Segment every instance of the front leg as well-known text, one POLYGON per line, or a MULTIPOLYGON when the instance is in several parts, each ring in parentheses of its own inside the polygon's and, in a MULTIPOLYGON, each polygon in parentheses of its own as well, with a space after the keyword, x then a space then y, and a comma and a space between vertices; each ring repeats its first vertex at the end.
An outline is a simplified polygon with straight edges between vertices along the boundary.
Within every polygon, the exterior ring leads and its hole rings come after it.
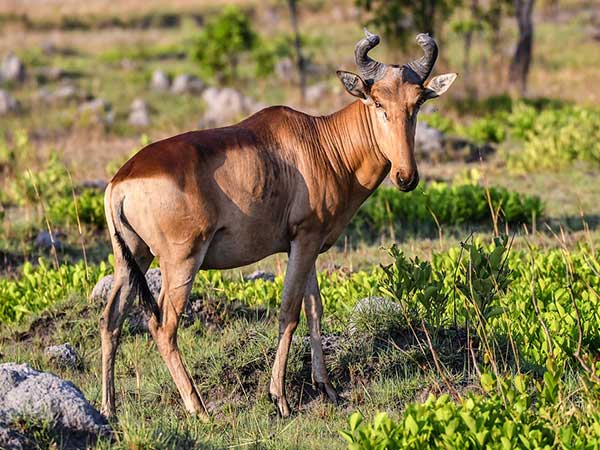
POLYGON ((314 266, 322 241, 313 235, 304 235, 296 238, 291 244, 290 254, 285 277, 279 319, 279 341, 273 369, 269 392, 272 400, 276 403, 281 416, 288 417, 290 413, 289 405, 285 393, 285 376, 288 356, 293 334, 297 327, 305 289, 309 275, 314 266))
POLYGON ((306 316, 310 334, 312 372, 312 382, 315 387, 325 393, 332 402, 338 404, 338 397, 336 392, 329 380, 324 360, 322 344, 321 329, 321 321, 323 309, 322 303, 315 266, 313 264, 307 283, 304 296, 304 309, 306 316))

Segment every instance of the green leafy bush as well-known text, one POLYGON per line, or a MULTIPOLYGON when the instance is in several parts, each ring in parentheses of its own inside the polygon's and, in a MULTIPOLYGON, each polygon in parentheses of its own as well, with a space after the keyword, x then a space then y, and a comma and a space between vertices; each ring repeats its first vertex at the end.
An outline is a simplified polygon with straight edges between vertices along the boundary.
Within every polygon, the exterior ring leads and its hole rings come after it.
POLYGON ((495 143, 495 144, 503 142, 507 136, 507 130, 505 124, 497 118, 491 117, 478 119, 472 122, 467 126, 459 129, 461 134, 474 141, 479 144, 490 143, 495 143))
POLYGON ((437 112, 432 112, 434 113, 422 114, 419 115, 419 120, 422 120, 426 123, 432 127, 437 129, 444 133, 452 133, 456 131, 456 126, 452 120, 452 119, 437 112))
POLYGON ((355 413, 350 417, 348 430, 341 432, 351 450, 440 449, 461 449, 563 448, 586 449, 600 447, 600 413, 590 405, 569 407, 559 399, 557 390, 558 378, 549 370, 541 383, 533 383, 529 377, 519 375, 511 379, 496 379, 484 373, 481 382, 487 394, 469 393, 457 403, 446 394, 436 398, 432 395, 423 403, 410 403, 399 421, 394 421, 386 413, 380 413, 370 422, 365 422, 360 413, 355 413), (500 392, 495 391, 498 383, 500 392))
POLYGON ((13 202, 19 205, 34 204, 39 203, 40 200, 46 203, 65 196, 71 192, 71 184, 68 170, 65 165, 61 162, 57 153, 52 153, 46 163, 43 169, 37 172, 25 171, 20 174, 13 180, 12 184, 8 189, 10 198, 13 202))
POLYGON ((77 195, 75 201, 72 196, 60 198, 54 201, 48 206, 47 211, 48 216, 51 223, 56 225, 60 224, 75 225, 78 223, 78 218, 81 223, 92 225, 98 228, 106 228, 106 223, 104 209, 104 194, 94 189, 84 189, 81 194, 77 195))
MULTIPOLYGON (((432 183, 406 194, 392 188, 379 188, 365 203, 358 212, 350 225, 350 230, 360 233, 369 230, 379 233, 397 224, 402 224, 416 227, 424 224, 446 226, 492 222, 492 215, 488 201, 486 189, 481 186, 469 184, 453 186, 443 183, 432 183)), ((500 218, 503 222, 514 223, 529 223, 543 214, 543 203, 538 197, 512 192, 500 187, 491 187, 489 193, 494 211, 500 211, 500 218)))
POLYGON ((91 290, 96 282, 110 271, 104 262, 97 266, 88 267, 82 262, 72 265, 65 264, 54 270, 45 259, 39 259, 38 265, 34 266, 27 261, 21 270, 20 278, 16 280, 4 278, 0 279, 0 322, 7 322, 18 321, 27 315, 41 311, 53 304, 73 294, 83 295, 91 290))
POLYGON ((590 164, 595 167, 600 167, 600 110, 576 106, 555 110, 545 110, 540 112, 532 122, 531 129, 519 128, 519 132, 526 137, 522 148, 505 154, 509 168, 514 171, 521 172, 536 170, 558 170, 577 162, 582 162, 590 164))
POLYGON ((215 75, 224 80, 229 80, 237 78, 237 68, 241 55, 252 50, 257 45, 258 37, 251 24, 250 18, 236 6, 231 5, 226 7, 218 16, 208 21, 195 43, 192 52, 192 58, 200 64, 201 68, 210 75, 215 75))

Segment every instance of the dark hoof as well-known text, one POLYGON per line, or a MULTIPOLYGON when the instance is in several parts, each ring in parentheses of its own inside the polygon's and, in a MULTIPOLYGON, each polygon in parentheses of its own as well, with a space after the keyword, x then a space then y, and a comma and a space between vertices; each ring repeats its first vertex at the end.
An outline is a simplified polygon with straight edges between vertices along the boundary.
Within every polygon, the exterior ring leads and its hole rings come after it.
POLYGON ((315 388, 319 390, 324 397, 326 396, 331 402, 337 406, 339 403, 339 399, 338 395, 336 391, 333 387, 330 382, 315 382, 315 388))

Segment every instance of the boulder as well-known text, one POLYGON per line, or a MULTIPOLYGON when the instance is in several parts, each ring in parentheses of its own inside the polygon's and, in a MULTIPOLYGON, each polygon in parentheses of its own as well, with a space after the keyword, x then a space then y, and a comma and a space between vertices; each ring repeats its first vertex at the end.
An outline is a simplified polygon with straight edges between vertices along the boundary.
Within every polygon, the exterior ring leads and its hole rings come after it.
POLYGON ((168 91, 170 87, 171 81, 168 75, 164 72, 160 70, 156 70, 152 75, 151 82, 151 88, 156 91, 168 91))
POLYGON ((21 433, 11 428, 11 422, 24 417, 31 419, 38 423, 48 423, 54 433, 59 434, 67 447, 82 447, 99 436, 107 436, 110 432, 109 425, 99 412, 91 406, 79 389, 72 383, 64 380, 53 374, 35 370, 26 364, 6 363, 0 365, 0 448, 28 448, 21 433))
POLYGON ((130 110, 128 121, 129 124, 136 127, 146 127, 150 125, 150 111, 147 103, 142 99, 138 98, 133 101, 131 105, 130 110))
POLYGON ((49 358, 53 362, 58 366, 67 368, 71 369, 75 369, 79 367, 81 363, 80 357, 70 343, 65 343, 65 344, 50 346, 46 348, 44 352, 49 358))
POLYGON ((40 100, 46 103, 53 103, 68 102, 73 100, 77 100, 80 96, 79 92, 75 86, 71 84, 63 84, 55 89, 52 93, 47 88, 43 88, 37 91, 35 96, 37 100, 40 100))
POLYGON ((25 67, 21 61, 17 56, 12 53, 8 53, 3 59, 2 63, 0 66, 0 80, 18 82, 23 82, 26 77, 26 72, 25 67))
POLYGON ((6 114, 12 112, 18 111, 19 107, 19 103, 10 93, 5 90, 0 89, 0 115, 6 114))
POLYGON ((59 250, 63 248, 63 246, 61 241, 55 234, 51 235, 48 231, 40 231, 36 237, 34 241, 34 246, 41 249, 46 250, 50 250, 54 245, 54 249, 59 250))
POLYGON ((181 94, 186 93, 197 94, 201 92, 204 88, 204 82, 196 76, 187 74, 181 74, 175 78, 171 87, 171 92, 175 94, 181 94))
POLYGON ((65 76, 66 74, 64 70, 58 67, 43 67, 38 69, 36 74, 39 81, 44 82, 55 81, 59 80, 65 76))
POLYGON ((110 104, 105 101, 104 99, 100 98, 96 98, 87 101, 81 104, 78 109, 80 113, 102 113, 110 110, 110 104))
MULTIPOLYGON (((114 279, 113 275, 107 275, 98 282, 93 289, 91 295, 91 300, 100 302, 105 305, 111 292, 114 283, 114 279)), ((149 270, 148 270, 145 276, 150 290, 156 299, 159 295, 162 282, 161 274, 159 268, 154 268, 149 270)))
POLYGON ((443 156, 446 139, 444 133, 432 127, 423 121, 417 121, 415 136, 415 151, 422 154, 429 159, 436 160, 443 156))
MULTIPOLYGON (((91 295, 91 300, 105 305, 114 285, 114 279, 113 275, 108 275, 99 280, 93 289, 91 295)), ((131 334, 145 333, 148 331, 147 316, 141 307, 134 307, 130 313, 127 320, 131 334)), ((147 271, 145 275, 147 283, 154 298, 158 298, 162 283, 161 273, 159 268, 154 268, 147 271)))
POLYGON ((233 121, 256 112, 264 107, 261 103, 257 102, 250 98, 243 95, 235 89, 210 87, 205 90, 202 97, 206 105, 206 112, 199 124, 199 128, 207 128, 220 126, 229 124, 233 121))
POLYGON ((90 180, 85 180, 81 182, 78 186, 82 188, 95 189, 99 190, 100 191, 105 191, 106 187, 107 187, 108 183, 106 180, 102 179, 94 179, 90 180))
POLYGON ((270 282, 274 282, 275 280, 275 275, 271 272, 259 270, 257 270, 250 274, 243 277, 244 281, 255 281, 260 279, 266 281, 270 282))
POLYGON ((113 125, 115 118, 115 113, 112 109, 111 105, 102 98, 96 98, 86 101, 78 106, 78 110, 80 114, 80 119, 87 122, 106 127, 113 125))
POLYGON ((11 428, 7 422, 9 422, 4 415, 0 414, 0 448, 7 450, 33 450, 38 448, 35 443, 21 432, 11 428))

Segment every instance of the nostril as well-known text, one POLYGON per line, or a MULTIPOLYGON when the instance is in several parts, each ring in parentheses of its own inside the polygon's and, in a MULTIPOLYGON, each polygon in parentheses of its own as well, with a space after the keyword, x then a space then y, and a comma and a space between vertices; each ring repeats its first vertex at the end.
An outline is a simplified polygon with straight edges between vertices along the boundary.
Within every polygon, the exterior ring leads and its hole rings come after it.
POLYGON ((406 181, 402 176, 400 172, 397 172, 396 177, 396 179, 399 185, 403 185, 407 182, 406 181))

